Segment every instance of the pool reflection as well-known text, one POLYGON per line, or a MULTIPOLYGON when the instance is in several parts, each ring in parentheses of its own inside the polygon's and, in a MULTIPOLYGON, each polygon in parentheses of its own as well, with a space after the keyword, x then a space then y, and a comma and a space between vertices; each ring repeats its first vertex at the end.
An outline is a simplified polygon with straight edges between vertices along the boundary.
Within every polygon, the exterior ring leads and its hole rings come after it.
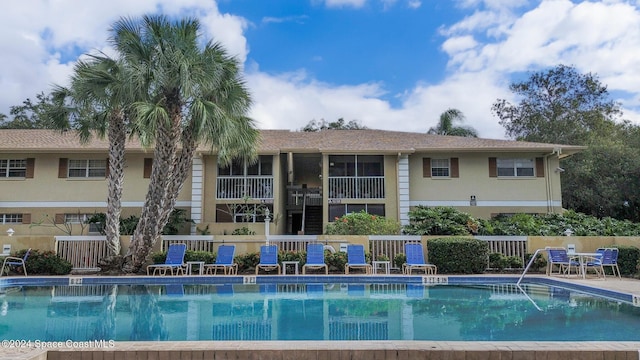
POLYGON ((523 290, 508 284, 485 286, 425 286, 417 284, 272 284, 247 285, 123 285, 27 287, 18 292, 3 294, 3 310, 0 316, 0 336, 4 339, 24 339, 54 341, 120 340, 135 341, 226 340, 466 340, 473 341, 554 340, 558 341, 579 340, 639 341, 640 310, 630 305, 543 286, 525 286, 523 290))

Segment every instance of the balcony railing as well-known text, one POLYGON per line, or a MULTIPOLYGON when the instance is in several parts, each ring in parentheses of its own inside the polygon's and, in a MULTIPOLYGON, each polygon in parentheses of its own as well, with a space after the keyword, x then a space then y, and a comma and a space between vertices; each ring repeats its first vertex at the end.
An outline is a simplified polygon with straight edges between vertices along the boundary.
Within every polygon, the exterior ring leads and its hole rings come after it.
POLYGON ((217 177, 217 199, 241 199, 247 197, 254 199, 273 199, 273 177, 271 176, 229 177, 217 177))
POLYGON ((385 197, 384 186, 384 176, 370 176, 368 177, 329 177, 329 198, 339 199, 343 198, 360 199, 382 199, 385 197))

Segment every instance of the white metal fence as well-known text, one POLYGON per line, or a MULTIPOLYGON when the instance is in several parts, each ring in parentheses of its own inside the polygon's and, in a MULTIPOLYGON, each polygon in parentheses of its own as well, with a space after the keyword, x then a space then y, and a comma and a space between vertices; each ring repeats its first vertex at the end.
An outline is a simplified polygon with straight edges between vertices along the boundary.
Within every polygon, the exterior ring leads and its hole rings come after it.
POLYGON ((161 251, 166 251, 171 244, 182 243, 186 244, 187 250, 198 251, 215 252, 214 241, 214 236, 210 235, 162 235, 161 251))
POLYGON ((105 236, 55 236, 55 244, 56 254, 60 257, 72 263, 72 271, 95 271, 99 270, 98 262, 108 255, 107 241, 105 236))
MULTIPOLYGON (((98 262, 108 255, 107 245, 105 236, 57 236, 55 248, 58 255, 72 263, 73 271, 94 271, 99 270, 98 262)), ((269 243, 277 245, 280 251, 305 251, 308 243, 320 242, 333 251, 346 251, 344 245, 348 243, 347 239, 320 239, 315 235, 271 235, 267 237, 269 243)), ((381 255, 385 255, 392 263, 392 267, 398 268, 401 264, 394 264, 393 260, 398 253, 404 253, 404 244, 411 242, 421 242, 421 236, 390 236, 381 235, 377 236, 371 235, 369 239, 369 250, 372 260, 378 260, 381 255)), ((477 236, 476 238, 488 243, 490 253, 498 253, 508 256, 513 256, 521 258, 524 264, 526 259, 527 249, 527 237, 523 236, 477 236)), ((212 235, 176 235, 174 236, 163 236, 161 249, 166 250, 172 243, 186 243, 188 250, 198 251, 215 252, 217 242, 212 235)), ((264 243, 264 240, 255 240, 256 243, 264 243)))
POLYGON ((489 253, 499 253, 506 256, 514 256, 522 259, 522 263, 526 265, 526 256, 528 249, 527 244, 529 239, 525 236, 477 236, 474 238, 487 242, 489 246, 489 253))

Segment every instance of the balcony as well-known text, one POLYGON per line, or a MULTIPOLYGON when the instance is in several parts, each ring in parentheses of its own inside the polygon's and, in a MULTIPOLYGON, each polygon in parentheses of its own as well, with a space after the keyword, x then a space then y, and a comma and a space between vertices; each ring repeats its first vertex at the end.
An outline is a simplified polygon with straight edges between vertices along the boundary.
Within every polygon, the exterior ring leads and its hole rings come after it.
POLYGON ((348 198, 349 199, 384 199, 385 195, 384 188, 384 176, 368 176, 364 177, 329 177, 329 198, 338 199, 348 198))
POLYGON ((255 199, 273 199, 273 176, 237 176, 222 176, 217 178, 217 191, 216 195, 217 199, 242 199, 246 198, 255 199))

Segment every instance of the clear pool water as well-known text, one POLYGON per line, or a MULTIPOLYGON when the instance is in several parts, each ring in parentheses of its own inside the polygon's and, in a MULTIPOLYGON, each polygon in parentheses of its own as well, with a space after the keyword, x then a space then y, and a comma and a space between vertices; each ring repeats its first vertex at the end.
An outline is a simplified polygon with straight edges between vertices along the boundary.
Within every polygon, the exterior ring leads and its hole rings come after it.
POLYGON ((137 341, 226 340, 413 340, 516 341, 640 341, 640 309, 627 303, 595 297, 550 286, 528 285, 521 289, 509 284, 462 286, 443 285, 429 286, 406 284, 336 284, 187 285, 103 285, 81 286, 24 286, 7 289, 0 297, 0 338, 4 340, 59 341, 89 341, 98 340, 137 341))

